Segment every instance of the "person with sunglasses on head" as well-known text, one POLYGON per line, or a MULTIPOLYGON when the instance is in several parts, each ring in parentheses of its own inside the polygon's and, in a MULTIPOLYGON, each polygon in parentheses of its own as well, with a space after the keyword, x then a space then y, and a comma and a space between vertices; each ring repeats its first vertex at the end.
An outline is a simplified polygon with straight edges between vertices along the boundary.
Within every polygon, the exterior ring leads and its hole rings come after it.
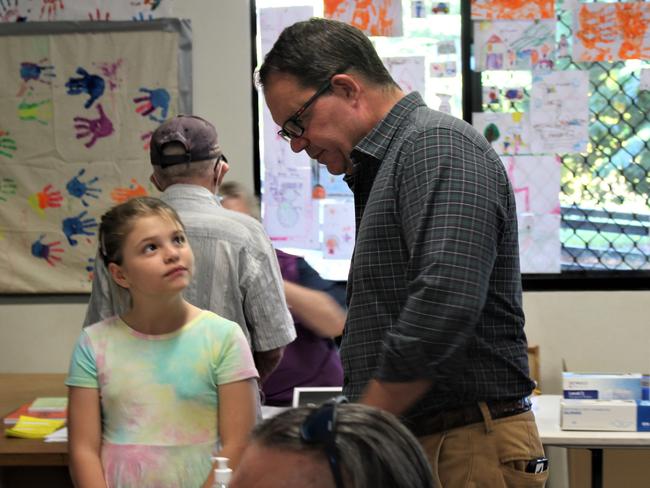
POLYGON ((400 416, 425 448, 436 482, 444 486, 527 487, 544 486, 548 473, 529 398, 534 386, 529 374, 522 297, 515 198, 504 165, 486 139, 466 122, 427 107, 419 93, 404 93, 389 74, 369 39, 357 28, 338 21, 314 18, 285 28, 260 66, 256 77, 274 121, 294 152, 304 151, 334 174, 342 174, 355 195, 356 239, 347 286, 348 311, 341 348, 344 377, 343 393, 351 400, 375 406, 400 416))
POLYGON ((339 397, 318 407, 308 406, 287 410, 261 423, 254 429, 251 441, 244 452, 238 470, 229 484, 229 488, 374 488, 380 487, 403 488, 430 488, 434 486, 431 470, 423 451, 416 438, 392 415, 384 411, 364 405, 347 403, 345 397, 339 397))
MULTIPOLYGON (((216 128, 209 122, 195 115, 179 115, 164 122, 153 132, 150 143, 150 159, 153 169, 151 181, 162 192, 161 199, 175 209, 183 221, 196 258, 197 272, 184 293, 185 298, 197 307, 214 312, 240 325, 252 349, 262 383, 279 363, 285 346, 296 338, 296 334, 284 295, 282 277, 273 247, 260 223, 251 217, 223 208, 216 194, 229 166, 218 143, 216 128)), ((111 282, 106 269, 98 259, 84 326, 124 312, 130 305, 129 296, 111 282)))

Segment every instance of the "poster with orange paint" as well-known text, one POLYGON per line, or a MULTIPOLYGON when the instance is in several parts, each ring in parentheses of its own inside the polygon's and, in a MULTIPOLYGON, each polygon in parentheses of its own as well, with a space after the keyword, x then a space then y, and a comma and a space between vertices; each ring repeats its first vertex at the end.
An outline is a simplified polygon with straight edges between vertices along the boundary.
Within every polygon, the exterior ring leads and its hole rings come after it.
POLYGON ((523 20, 554 19, 555 15, 555 0, 471 0, 471 18, 475 20, 523 20))
POLYGON ((597 3, 581 4, 574 14, 573 60, 587 62, 610 61, 633 59, 650 60, 650 3, 644 2, 626 2, 624 3, 597 3))
POLYGON ((324 0, 324 17, 345 22, 358 28, 369 36, 381 36, 398 37, 403 35, 402 14, 402 0, 324 0))
POLYGON ((22 36, 2 35, 4 54, 0 59, 0 293, 89 293, 95 262, 97 232, 101 216, 110 207, 136 196, 158 194, 149 181, 150 170, 148 144, 151 133, 165 119, 177 113, 179 96, 179 33, 160 30, 149 31, 74 33, 22 36))

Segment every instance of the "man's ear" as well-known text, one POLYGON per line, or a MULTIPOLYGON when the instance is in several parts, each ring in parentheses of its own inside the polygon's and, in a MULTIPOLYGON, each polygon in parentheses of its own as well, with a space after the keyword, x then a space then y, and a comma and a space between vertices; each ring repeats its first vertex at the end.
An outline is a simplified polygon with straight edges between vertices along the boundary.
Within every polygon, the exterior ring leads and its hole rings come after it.
POLYGON ((152 173, 149 178, 151 183, 160 191, 164 191, 164 188, 160 184, 157 179, 155 175, 155 173, 152 173))
POLYGON ((348 74, 342 73, 333 76, 331 80, 332 90, 336 93, 342 94, 347 98, 354 100, 357 100, 362 90, 362 86, 356 78, 348 74))
POLYGON ((121 266, 113 262, 108 264, 108 270, 116 284, 124 288, 129 289, 129 282, 126 275, 123 270, 121 266))
POLYGON ((222 159, 215 165, 214 174, 215 172, 214 180, 215 183, 218 189, 221 184, 225 176, 229 170, 229 165, 226 161, 222 159))

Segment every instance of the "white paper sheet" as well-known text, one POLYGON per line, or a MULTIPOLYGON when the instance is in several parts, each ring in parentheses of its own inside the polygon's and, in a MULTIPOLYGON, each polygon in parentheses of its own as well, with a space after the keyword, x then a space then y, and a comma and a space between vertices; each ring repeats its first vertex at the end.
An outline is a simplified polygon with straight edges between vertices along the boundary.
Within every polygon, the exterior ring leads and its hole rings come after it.
POLYGON ((568 70, 534 74, 530 102, 530 116, 533 153, 571 153, 587 151, 588 137, 589 109, 588 105, 589 89, 589 72, 579 70, 568 70))

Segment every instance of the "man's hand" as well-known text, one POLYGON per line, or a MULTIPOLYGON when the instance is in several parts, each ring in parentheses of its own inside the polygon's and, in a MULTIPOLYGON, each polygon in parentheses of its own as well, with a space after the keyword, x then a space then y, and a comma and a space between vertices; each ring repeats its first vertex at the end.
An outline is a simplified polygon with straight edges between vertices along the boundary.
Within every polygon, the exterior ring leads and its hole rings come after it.
POLYGON ((279 348, 266 351, 255 351, 253 355, 258 372, 260 376, 260 382, 262 385, 277 366, 281 360, 284 352, 284 346, 279 348))

